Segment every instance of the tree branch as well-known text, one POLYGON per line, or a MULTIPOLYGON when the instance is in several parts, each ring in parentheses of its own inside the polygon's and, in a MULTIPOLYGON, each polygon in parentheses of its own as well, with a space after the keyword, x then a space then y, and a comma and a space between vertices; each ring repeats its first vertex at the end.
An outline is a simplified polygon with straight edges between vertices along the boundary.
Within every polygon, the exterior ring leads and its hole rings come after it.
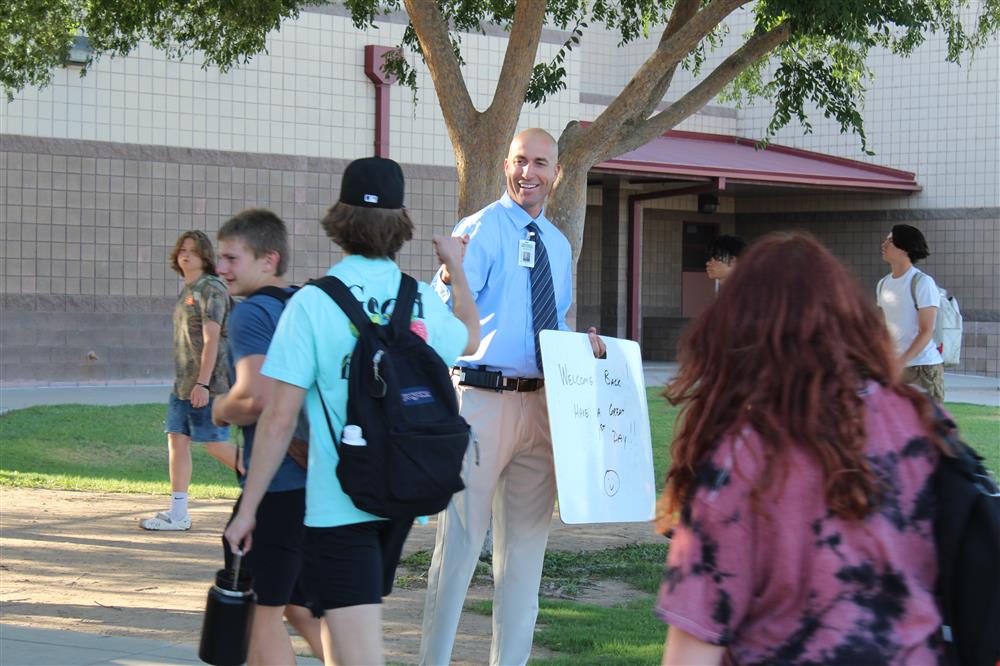
POLYGON ((404 0, 406 9, 419 41, 424 60, 428 66, 442 112, 454 146, 459 147, 456 134, 468 131, 477 118, 478 112, 473 103, 456 57, 451 47, 448 24, 435 2, 426 0, 404 0))
POLYGON ((502 126, 510 126, 510 133, 515 129, 531 78, 546 12, 546 3, 535 0, 518 0, 501 71, 490 106, 483 114, 489 118, 488 122, 495 122, 502 126))
MULTIPOLYGON (((751 0, 714 0, 677 28, 675 32, 661 41, 656 50, 643 64, 618 96, 587 129, 583 145, 588 146, 592 155, 602 154, 610 150, 610 145, 623 126, 634 128, 645 120, 648 111, 644 114, 649 93, 667 73, 672 71, 682 59, 731 13, 751 0)), ((575 144, 574 149, 581 149, 575 144)))
MULTIPOLYGON (((659 45, 662 45, 695 15, 700 5, 700 0, 678 0, 673 9, 669 21, 660 38, 659 45)), ((640 115, 645 118, 649 116, 662 100, 672 81, 677 65, 675 65, 667 70, 656 84, 650 88, 648 95, 640 115)))
POLYGON ((706 78, 666 109, 644 122, 637 129, 634 125, 630 131, 623 128, 618 132, 612 145, 595 159, 596 164, 635 149, 658 137, 695 113, 710 101, 751 63, 766 55, 791 37, 791 29, 787 20, 765 33, 753 36, 719 65, 706 78))

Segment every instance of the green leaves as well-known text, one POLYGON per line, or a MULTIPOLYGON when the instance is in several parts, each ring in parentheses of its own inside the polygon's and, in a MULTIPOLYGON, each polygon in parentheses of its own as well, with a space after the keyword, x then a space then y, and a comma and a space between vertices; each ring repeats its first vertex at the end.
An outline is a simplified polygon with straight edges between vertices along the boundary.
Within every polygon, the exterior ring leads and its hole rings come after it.
MULTIPOLYGON (((931 32, 946 35, 948 60, 955 61, 983 46, 1000 30, 1000 0, 759 0, 753 6, 755 26, 750 34, 761 34, 782 21, 792 26, 792 38, 774 53, 741 71, 724 96, 743 105, 760 96, 776 105, 767 137, 795 119, 809 132, 808 111, 812 105, 840 124, 842 130, 856 133, 867 150, 861 115, 865 86, 871 79, 865 61, 872 48, 886 49, 903 57, 913 52, 931 32)), ((65 59, 74 35, 86 35, 93 50, 91 59, 127 54, 144 40, 176 59, 198 52, 203 53, 203 66, 227 70, 266 50, 267 37, 285 20, 296 16, 305 3, 295 0, 7 0, 0 5, 0 83, 9 98, 26 86, 44 86, 65 59)), ((567 59, 590 25, 598 24, 620 35, 619 47, 653 35, 667 24, 674 4, 671 0, 546 0, 546 27, 566 31, 570 34, 550 61, 534 64, 525 100, 537 106, 566 87, 567 59)), ((433 0, 450 26, 449 43, 462 65, 462 35, 485 34, 487 25, 512 30, 516 0, 433 0)), ((408 25, 400 43, 401 53, 387 59, 386 68, 417 95, 417 78, 410 56, 422 56, 415 30, 408 25)), ((401 0, 344 0, 357 29, 370 29, 381 15, 402 10, 401 0)), ((682 64, 698 77, 710 51, 724 44, 728 30, 722 23, 686 56, 682 64)))
POLYGON ((49 82, 51 69, 59 66, 64 62, 81 21, 78 8, 67 0, 8 0, 0 5, 0 82, 10 101, 14 93, 27 85, 42 86, 49 82))
POLYGON ((564 43, 551 62, 547 63, 539 63, 534 66, 531 79, 526 94, 526 101, 538 107, 546 100, 548 96, 566 88, 566 71, 563 65, 568 54, 574 47, 579 45, 583 31, 588 25, 579 18, 577 23, 573 28, 569 37, 564 43))
POLYGON ((780 47, 776 53, 753 64, 741 73, 722 96, 724 100, 737 102, 742 107, 756 98, 766 98, 775 106, 766 134, 765 143, 795 118, 807 133, 812 132, 807 106, 811 105, 839 123, 842 132, 853 132, 860 138, 863 151, 869 153, 861 112, 864 102, 864 93, 871 75, 865 61, 869 48, 821 38, 800 38, 795 42, 780 47))
POLYGON ((774 112, 767 129, 766 141, 794 119, 808 132, 812 131, 807 112, 814 107, 840 125, 841 131, 854 133, 859 137, 863 150, 870 155, 861 116, 865 90, 871 81, 871 73, 865 61, 873 48, 885 49, 902 57, 908 56, 933 32, 946 34, 949 61, 958 62, 961 56, 983 46, 1000 27, 1000 0, 973 1, 965 0, 826 0, 820 3, 809 0, 763 0, 755 6, 756 32, 788 19, 793 27, 793 39, 770 56, 762 59, 740 72, 722 98, 745 106, 757 98, 764 98, 774 105, 774 112), (972 5, 978 5, 979 13, 974 12, 972 5))
POLYGON ((9 97, 27 85, 43 87, 51 80, 52 71, 63 63, 75 34, 86 35, 93 50, 91 61, 103 55, 118 56, 128 54, 142 41, 147 41, 173 58, 182 58, 196 51, 204 55, 203 67, 217 67, 223 72, 265 50, 267 35, 279 28, 282 21, 297 16, 300 3, 289 0, 7 0, 0 8, 0 83, 9 97))

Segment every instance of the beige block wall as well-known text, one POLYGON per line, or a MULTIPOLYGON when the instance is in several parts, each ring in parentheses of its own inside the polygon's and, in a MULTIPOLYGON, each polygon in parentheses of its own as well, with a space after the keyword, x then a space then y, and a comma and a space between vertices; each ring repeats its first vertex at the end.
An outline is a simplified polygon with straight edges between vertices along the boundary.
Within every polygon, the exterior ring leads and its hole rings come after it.
MULTIPOLYGON (((285 220, 290 232, 292 250, 290 280, 299 283, 324 273, 341 253, 324 235, 318 221, 338 195, 341 174, 348 161, 10 136, 0 136, 0 240, 5 248, 0 259, 0 292, 3 296, 3 316, 0 322, 1 380, 5 383, 48 381, 157 380, 172 377, 170 313, 181 282, 167 263, 177 236, 187 229, 200 229, 212 236, 231 214, 252 206, 271 208, 285 220)), ((397 257, 402 269, 428 281, 437 267, 430 239, 434 233, 449 233, 456 220, 456 189, 454 168, 403 165, 408 187, 406 201, 416 225, 415 237, 397 257)))
MULTIPOLYGON (((0 319, 0 380, 6 383, 60 381, 162 380, 171 377, 169 317, 180 282, 166 263, 175 239, 185 229, 201 229, 213 235, 227 216, 252 205, 271 208, 284 218, 292 235, 292 280, 298 283, 324 272, 340 255, 322 233, 317 221, 336 197, 346 160, 256 154, 0 135, 0 290, 4 315, 0 319)), ((788 200, 769 212, 766 200, 722 200, 723 212, 708 217, 697 214, 692 196, 647 202, 644 212, 642 294, 643 342, 648 358, 669 359, 681 320, 680 224, 687 220, 719 222, 722 231, 752 238, 775 229, 805 228, 825 242, 865 284, 873 285, 886 270, 877 248, 892 224, 903 220, 924 229, 934 253, 922 266, 959 299, 967 319, 963 371, 997 376, 1000 350, 1000 281, 995 262, 1000 253, 1000 212, 996 208, 802 212, 788 212, 788 200)), ((600 322, 610 307, 617 329, 603 332, 624 337, 626 317, 627 195, 638 190, 622 188, 618 203, 619 223, 607 239, 601 221, 602 191, 593 187, 588 194, 588 218, 577 276, 576 316, 581 325, 600 322), (604 256, 616 253, 618 273, 607 273, 604 256)), ((456 220, 455 171, 446 167, 404 165, 408 186, 407 203, 416 224, 415 237, 398 258, 403 269, 426 281, 437 267, 430 241, 432 234, 449 232, 456 220)))
POLYGON ((917 265, 959 301, 965 320, 962 361, 957 371, 994 376, 1000 375, 1000 273, 997 269, 997 258, 1000 254, 1000 208, 950 209, 776 213, 737 214, 737 232, 750 240, 772 231, 802 229, 814 235, 847 265, 874 297, 875 284, 888 272, 888 266, 882 261, 879 246, 893 224, 906 223, 921 229, 933 254, 917 265))

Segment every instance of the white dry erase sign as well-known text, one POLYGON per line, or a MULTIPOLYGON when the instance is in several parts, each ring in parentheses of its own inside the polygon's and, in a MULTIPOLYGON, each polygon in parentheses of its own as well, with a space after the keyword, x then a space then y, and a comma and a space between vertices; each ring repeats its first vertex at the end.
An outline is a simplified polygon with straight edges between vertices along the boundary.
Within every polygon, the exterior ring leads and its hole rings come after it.
POLYGON ((601 336, 607 346, 607 359, 594 359, 589 337, 585 334, 545 330, 540 335, 545 377, 545 387, 553 446, 560 515, 563 522, 569 524, 648 521, 654 517, 656 495, 648 411, 639 345, 633 341, 601 336))
POLYGON ((535 242, 530 240, 523 239, 518 242, 518 262, 521 267, 533 268, 535 264, 535 242))

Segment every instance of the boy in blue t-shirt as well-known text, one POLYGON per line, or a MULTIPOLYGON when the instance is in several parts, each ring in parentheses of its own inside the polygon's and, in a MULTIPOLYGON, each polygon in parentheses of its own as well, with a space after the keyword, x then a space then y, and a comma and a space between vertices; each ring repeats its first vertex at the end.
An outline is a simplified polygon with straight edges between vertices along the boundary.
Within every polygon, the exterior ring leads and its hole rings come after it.
MULTIPOLYGON (((287 299, 296 291, 283 280, 289 254, 286 228, 281 219, 268 210, 253 209, 242 212, 226 222, 219 231, 219 274, 225 281, 231 296, 246 298, 232 310, 229 321, 230 356, 235 370, 235 381, 230 391, 215 400, 211 416, 218 425, 233 424, 242 426, 244 445, 244 465, 250 469, 257 422, 275 382, 260 373, 270 343, 287 299)), ((257 509, 253 552, 247 554, 246 563, 253 573, 257 602, 251 634, 249 662, 283 664, 296 662, 291 642, 282 620, 284 615, 308 643, 317 657, 322 658, 321 625, 310 609, 302 574, 306 471, 291 455, 286 454, 257 509)), ((231 554, 223 541, 228 567, 231 554)), ((235 515, 243 498, 234 507, 235 515)), ((299 416, 305 427, 304 415, 299 416)))
MULTIPOLYGON (((411 521, 390 521, 359 510, 341 488, 335 471, 338 457, 332 436, 338 438, 345 424, 348 389, 346 363, 350 358, 357 336, 344 312, 321 289, 305 286, 289 301, 273 338, 262 373, 277 380, 258 428, 257 445, 239 510, 224 534, 233 549, 250 547, 255 543, 254 520, 257 505, 284 457, 302 405, 307 404, 310 432, 306 501, 306 571, 310 594, 320 607, 330 635, 330 655, 334 663, 382 664, 381 599, 389 590, 402 545, 411 521), (330 433, 320 400, 321 391, 334 432, 330 433)), ((391 312, 402 274, 394 259, 404 242, 412 237, 413 225, 403 205, 404 179, 399 164, 384 158, 366 158, 352 162, 343 173, 340 199, 321 223, 328 236, 344 251, 345 257, 328 271, 349 286, 372 317, 384 322, 391 316, 411 316, 411 326, 450 366, 458 356, 476 351, 479 341, 479 318, 462 266, 462 247, 460 239, 435 236, 433 246, 451 274, 454 305, 451 312, 426 283, 420 283, 412 314, 391 312)))

